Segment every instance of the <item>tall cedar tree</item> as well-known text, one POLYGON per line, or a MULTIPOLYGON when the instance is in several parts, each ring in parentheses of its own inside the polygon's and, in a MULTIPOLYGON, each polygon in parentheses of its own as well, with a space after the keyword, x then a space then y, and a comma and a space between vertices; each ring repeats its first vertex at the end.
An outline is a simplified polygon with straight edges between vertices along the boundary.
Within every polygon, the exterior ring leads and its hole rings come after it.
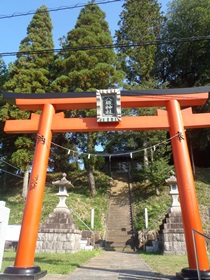
POLYGON ((47 7, 44 5, 37 10, 28 26, 27 31, 27 36, 21 41, 17 58, 13 65, 10 65, 9 74, 10 79, 4 86, 5 90, 14 92, 35 93, 43 93, 48 91, 50 85, 51 79, 50 66, 53 62, 54 56, 53 52, 51 53, 45 53, 41 51, 52 50, 54 47, 52 35, 52 25, 49 13, 47 7), (36 53, 32 53, 35 51, 36 53))
POLYGON ((174 44, 168 44, 160 46, 157 58, 156 73, 161 82, 166 80, 170 85, 172 87, 189 87, 206 85, 210 83, 210 51, 209 53, 210 45, 209 35, 210 25, 210 16, 209 12, 210 6, 210 0, 174 0, 169 3, 168 13, 166 15, 167 19, 162 30, 162 39, 167 40, 174 40, 174 44), (198 39, 202 37, 208 37, 206 40, 198 39), (187 39, 183 42, 179 41, 179 39, 183 39, 187 39))
MULTIPOLYGON (((156 67, 155 68, 158 79, 162 82, 168 82, 170 87, 183 87, 204 86, 210 84, 210 42, 209 38, 210 22, 210 0, 172 0, 168 6, 168 11, 166 15, 166 21, 162 30, 162 38, 165 40, 172 40, 176 41, 172 44, 161 45, 160 50, 158 51, 156 67), (187 39, 183 42, 178 40, 184 38, 187 39), (206 36, 206 41, 201 38, 206 36)), ((193 132, 188 131, 188 139, 190 139, 191 149, 191 153, 193 150, 194 156, 195 164, 201 166, 209 166, 210 162, 208 154, 210 147, 209 143, 210 129, 193 129, 193 132)), ((210 112, 209 100, 204 106, 194 108, 194 111, 201 112, 210 112)))
POLYGON ((149 81, 152 68, 154 64, 155 54, 157 50, 157 46, 153 44, 143 44, 154 41, 159 35, 161 23, 160 7, 157 0, 126 0, 123 6, 123 10, 120 16, 119 29, 116 33, 117 44, 122 45, 118 47, 118 55, 123 69, 126 73, 127 83, 130 85, 138 85, 149 81), (126 47, 126 45, 130 45, 130 48, 126 47))
MULTIPOLYGON (((63 91, 77 91, 79 96, 79 92, 88 91, 99 89, 115 88, 124 78, 124 73, 117 69, 117 58, 113 49, 103 48, 103 46, 112 44, 112 39, 108 24, 105 20, 105 14, 92 0, 82 9, 80 13, 74 29, 69 32, 63 44, 64 55, 57 59, 55 63, 59 70, 60 75, 52 84, 52 91, 63 91), (74 50, 70 50, 67 48, 74 48, 74 50)), ((76 137, 81 150, 93 154, 97 140, 97 133, 87 133, 87 135, 76 137)), ((95 182, 93 173, 97 158, 96 156, 94 161, 90 161, 84 160, 89 182, 91 194, 94 195, 96 194, 95 182)), ((95 110, 88 111, 71 112, 72 115, 91 116, 95 116, 95 110)))
MULTIPOLYGON (((52 25, 49 13, 46 6, 42 5, 35 13, 27 29, 27 36, 21 41, 16 61, 9 66, 9 75, 8 80, 4 85, 4 90, 13 92, 32 93, 43 93, 49 90, 50 80, 50 65, 52 64, 54 57, 53 53, 39 53, 39 51, 43 51, 55 48, 54 47, 52 36, 52 25), (37 51, 37 54, 32 52, 37 51)), ((26 136, 15 137, 15 141, 13 136, 4 138, 2 149, 3 147, 9 162, 10 158, 12 163, 23 170, 25 175, 23 190, 23 199, 25 199, 26 194, 28 169, 33 157, 33 151, 35 139, 33 137, 25 135, 26 136), (7 146, 14 147, 8 151, 7 146), (10 144, 8 145, 8 140, 10 144)), ((6 104, 1 108, 5 113, 5 118, 3 121, 7 118, 18 119, 25 119, 29 117, 29 112, 19 110, 16 106, 6 104)))
MULTIPOLYGON (((116 33, 117 44, 119 44, 118 51, 118 56, 122 66, 122 68, 126 73, 126 82, 125 87, 131 89, 151 89, 159 86, 152 75, 152 70, 154 66, 157 47, 153 42, 160 36, 161 25, 163 17, 160 11, 160 7, 157 0, 126 0, 123 6, 123 10, 120 16, 119 29, 116 33)), ((162 141, 166 136, 164 132, 141 132, 131 133, 126 132, 123 134, 129 136, 129 141, 122 140, 122 135, 118 135, 118 141, 125 144, 124 148, 136 149, 144 147, 144 153, 139 154, 139 160, 141 164, 148 165, 151 152, 145 149, 153 143, 162 141)), ((155 113, 153 108, 141 108, 139 109, 132 109, 130 114, 135 115, 150 115, 155 113)))

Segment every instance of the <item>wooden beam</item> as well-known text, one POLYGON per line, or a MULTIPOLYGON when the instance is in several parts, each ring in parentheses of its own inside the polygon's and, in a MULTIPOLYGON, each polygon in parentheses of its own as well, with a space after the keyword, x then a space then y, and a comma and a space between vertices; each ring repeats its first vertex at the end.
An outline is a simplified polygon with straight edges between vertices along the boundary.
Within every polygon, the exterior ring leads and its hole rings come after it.
MULTIPOLYGON (((166 106, 166 103, 170 100, 177 100, 181 106, 200 106, 205 104, 208 98, 208 92, 202 92, 204 93, 189 94, 157 95, 159 96, 154 95, 132 96, 121 96, 121 107, 124 108, 150 107, 159 107, 166 106)), ((96 97, 84 97, 82 98, 54 98, 43 99, 45 98, 35 99, 19 98, 15 99, 15 102, 18 107, 23 110, 32 110, 30 111, 42 110, 44 104, 52 104, 56 110, 62 110, 85 109, 92 109, 96 108, 96 97)))
MULTIPOLYGON (((110 131, 114 130, 118 131, 127 130, 169 130, 169 125, 167 112, 163 110, 157 110, 157 116, 144 116, 126 117, 122 117, 122 122, 110 123, 98 123, 96 118, 65 118, 63 113, 59 113, 54 116, 52 123, 52 132, 77 132, 100 131, 110 131)), ((40 115, 36 114, 32 114, 31 119, 27 120, 7 120, 5 126, 4 131, 7 133, 37 133, 38 129, 39 119, 40 115)), ((189 108, 182 111, 182 115, 185 129, 196 128, 201 128, 210 127, 210 113, 192 114, 192 110, 189 108)))

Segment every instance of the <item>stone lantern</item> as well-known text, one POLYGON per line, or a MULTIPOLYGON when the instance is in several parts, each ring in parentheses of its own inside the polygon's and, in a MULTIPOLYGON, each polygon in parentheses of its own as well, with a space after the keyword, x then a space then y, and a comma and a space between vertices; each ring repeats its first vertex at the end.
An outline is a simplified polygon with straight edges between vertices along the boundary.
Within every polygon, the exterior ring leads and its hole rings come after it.
POLYGON ((36 252, 43 253, 74 253, 80 251, 81 247, 80 243, 81 237, 81 232, 78 228, 65 202, 65 201, 68 196, 67 187, 73 187, 70 181, 66 180, 66 175, 64 172, 62 179, 57 181, 52 182, 52 184, 59 187, 59 192, 56 194, 59 198, 59 202, 57 206, 40 227, 39 230, 38 237, 36 245, 36 252))
POLYGON ((172 170, 170 173, 171 176, 167 179, 166 178, 166 183, 168 184, 170 188, 170 192, 169 193, 172 197, 171 213, 172 212, 179 212, 181 211, 180 204, 178 198, 179 200, 179 193, 177 184, 177 180, 175 174, 174 170, 173 172, 172 170))
POLYGON ((59 193, 58 191, 57 195, 59 198, 59 203, 54 210, 54 212, 66 212, 70 213, 70 211, 67 206, 65 202, 67 197, 69 196, 67 192, 67 187, 73 187, 72 183, 66 179, 66 175, 67 174, 63 173, 63 176, 61 180, 58 180, 51 183, 54 185, 59 186, 59 193))

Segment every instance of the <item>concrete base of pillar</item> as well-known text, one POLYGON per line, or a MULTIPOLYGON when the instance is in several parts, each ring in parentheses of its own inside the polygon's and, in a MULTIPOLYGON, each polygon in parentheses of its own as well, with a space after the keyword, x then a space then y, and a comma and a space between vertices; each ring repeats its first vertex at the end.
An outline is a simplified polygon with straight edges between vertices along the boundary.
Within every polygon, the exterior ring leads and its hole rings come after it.
POLYGON ((176 274, 177 279, 182 280, 200 280, 198 279, 206 280, 210 280, 210 270, 206 271, 200 271, 200 274, 201 278, 199 278, 197 271, 198 270, 187 268, 183 268, 181 272, 176 274))
POLYGON ((41 271, 41 270, 39 266, 29 267, 28 268, 24 267, 18 267, 10 266, 5 269, 4 273, 0 273, 0 280, 14 280, 12 279, 19 280, 37 280, 43 278, 47 273, 47 271, 41 271))

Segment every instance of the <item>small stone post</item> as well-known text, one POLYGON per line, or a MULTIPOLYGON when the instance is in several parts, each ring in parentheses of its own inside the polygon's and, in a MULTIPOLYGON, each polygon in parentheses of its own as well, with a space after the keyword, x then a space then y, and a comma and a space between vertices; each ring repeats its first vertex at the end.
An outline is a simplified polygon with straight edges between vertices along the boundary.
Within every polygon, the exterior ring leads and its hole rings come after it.
POLYGON ((0 201, 0 270, 1 270, 3 255, 4 251, 5 241, 6 234, 9 218, 10 213, 10 209, 6 207, 5 208, 5 203, 4 201, 0 201))

